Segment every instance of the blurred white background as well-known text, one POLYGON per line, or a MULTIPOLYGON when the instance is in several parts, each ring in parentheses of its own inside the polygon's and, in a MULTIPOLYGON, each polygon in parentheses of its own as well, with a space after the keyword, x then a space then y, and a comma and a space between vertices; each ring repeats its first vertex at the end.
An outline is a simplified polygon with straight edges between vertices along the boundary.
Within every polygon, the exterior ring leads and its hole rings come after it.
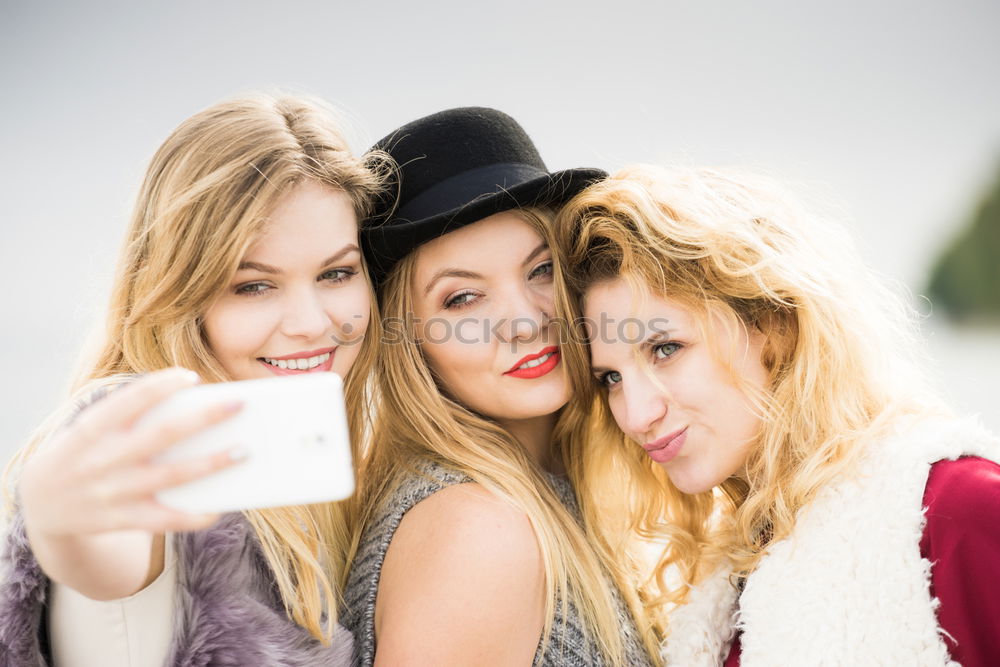
MULTIPOLYGON (((583 0, 483 2, 369 3, 229 0, 130 3, 1 1, 0 8, 0 176, 1 266, 5 269, 2 344, 7 370, 0 382, 0 461, 5 461, 31 430, 64 396, 68 375, 87 333, 101 320, 118 246, 146 161, 179 121, 215 101, 255 89, 307 92, 326 98, 347 112, 356 127, 353 142, 358 151, 403 122, 451 106, 494 105, 523 122, 552 169, 580 166, 616 167, 638 161, 750 165, 817 187, 848 213, 864 256, 879 270, 921 293, 936 254, 970 217, 1000 168, 1000 5, 992 0, 944 3, 910 1, 805 3, 788 0, 702 3, 677 0, 598 2, 583 0)), ((957 328, 934 316, 927 323, 935 377, 962 412, 981 412, 986 422, 1000 431, 1000 332, 957 328)))

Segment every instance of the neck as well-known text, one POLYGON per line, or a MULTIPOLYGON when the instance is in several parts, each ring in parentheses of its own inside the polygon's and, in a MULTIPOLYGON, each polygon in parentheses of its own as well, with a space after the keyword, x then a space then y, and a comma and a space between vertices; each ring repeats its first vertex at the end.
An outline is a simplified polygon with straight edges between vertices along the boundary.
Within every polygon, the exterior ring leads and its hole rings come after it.
POLYGON ((531 460, 548 472, 559 474, 564 472, 561 463, 552 456, 552 436, 558 416, 558 412, 532 418, 517 420, 496 420, 507 431, 520 443, 531 460))

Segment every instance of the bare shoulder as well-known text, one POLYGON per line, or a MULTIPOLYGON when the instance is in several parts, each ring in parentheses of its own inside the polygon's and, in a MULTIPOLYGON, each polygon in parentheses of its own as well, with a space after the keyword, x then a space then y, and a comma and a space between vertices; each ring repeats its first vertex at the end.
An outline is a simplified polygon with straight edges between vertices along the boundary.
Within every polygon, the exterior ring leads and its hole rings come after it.
POLYGON ((449 486, 435 493, 416 505, 404 517, 390 547, 419 543, 445 557, 454 552, 469 550, 483 551, 483 556, 494 559, 534 560, 529 556, 537 554, 537 541, 526 514, 510 502, 475 482, 449 486))
POLYGON ((427 664, 530 664, 543 626, 544 576, 537 538, 525 512, 476 483, 451 485, 419 503, 405 515, 390 544, 383 564, 376 605, 376 664, 410 665, 427 664))

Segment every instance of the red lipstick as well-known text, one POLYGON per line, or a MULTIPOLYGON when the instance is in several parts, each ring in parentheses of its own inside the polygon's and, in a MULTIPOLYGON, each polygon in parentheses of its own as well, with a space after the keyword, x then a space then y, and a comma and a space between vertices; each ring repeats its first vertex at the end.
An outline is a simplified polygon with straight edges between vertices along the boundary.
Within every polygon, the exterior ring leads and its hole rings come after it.
POLYGON ((540 377, 547 374, 557 366, 560 360, 560 354, 557 346, 548 346, 538 353, 525 356, 514 365, 511 369, 503 374, 506 375, 523 379, 532 379, 540 377), (545 357, 550 355, 543 363, 527 368, 519 368, 524 364, 531 361, 545 357))

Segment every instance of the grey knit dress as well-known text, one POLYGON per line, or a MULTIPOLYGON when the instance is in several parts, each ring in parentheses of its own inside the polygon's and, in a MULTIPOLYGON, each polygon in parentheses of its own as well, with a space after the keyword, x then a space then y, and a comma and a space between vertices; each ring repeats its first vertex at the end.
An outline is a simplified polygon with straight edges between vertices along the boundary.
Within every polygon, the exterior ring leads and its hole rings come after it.
MULTIPOLYGON (((381 570, 388 547, 405 513, 417 504, 439 490, 455 484, 473 482, 471 478, 426 460, 418 468, 419 472, 408 475, 398 486, 392 496, 382 503, 373 521, 365 529, 354 561, 349 572, 345 595, 345 606, 340 618, 341 623, 354 634, 356 645, 355 664, 364 667, 373 666, 375 651, 375 604, 381 570)), ((557 601, 552 633, 544 653, 540 642, 533 664, 540 667, 569 666, 599 666, 605 664, 595 644, 586 638, 581 617, 571 601, 557 601)), ((641 667, 651 664, 639 638, 634 621, 616 589, 615 600, 629 664, 641 667)), ((563 503, 579 521, 581 515, 571 485, 565 478, 549 476, 553 486, 563 503)))

